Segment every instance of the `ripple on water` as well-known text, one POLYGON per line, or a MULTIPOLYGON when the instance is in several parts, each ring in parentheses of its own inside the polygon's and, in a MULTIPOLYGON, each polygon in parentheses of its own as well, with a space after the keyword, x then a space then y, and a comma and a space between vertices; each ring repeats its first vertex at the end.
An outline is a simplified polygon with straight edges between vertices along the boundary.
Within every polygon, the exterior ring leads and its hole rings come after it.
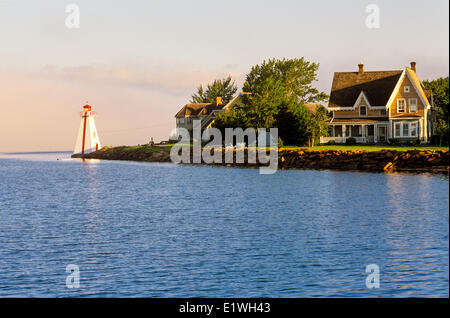
POLYGON ((259 175, 257 170, 179 166, 168 164, 69 160, 67 154, 47 154, 2 155, 0 162, 0 296, 64 297, 68 296, 97 297, 115 296, 126 297, 360 297, 402 297, 407 296, 448 297, 448 178, 444 176, 401 174, 394 175, 327 171, 279 171, 273 175, 259 175), (367 289, 365 268, 367 264, 378 264, 380 269, 380 289, 367 289), (80 269, 80 289, 66 289, 67 264, 77 264, 80 269), (67 160, 54 160, 65 155, 67 160))

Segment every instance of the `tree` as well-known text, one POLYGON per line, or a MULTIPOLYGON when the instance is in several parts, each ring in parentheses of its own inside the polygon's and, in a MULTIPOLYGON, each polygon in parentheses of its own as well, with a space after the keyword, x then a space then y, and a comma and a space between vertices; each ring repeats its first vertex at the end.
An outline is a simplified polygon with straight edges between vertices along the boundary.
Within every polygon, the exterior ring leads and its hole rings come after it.
POLYGON ((324 93, 319 91, 311 85, 316 80, 319 64, 308 62, 303 58, 297 59, 271 59, 260 64, 252 67, 243 86, 243 91, 251 94, 242 96, 243 104, 251 126, 257 128, 263 128, 278 127, 279 135, 285 144, 305 144, 309 135, 314 139, 325 133, 323 128, 325 124, 322 109, 316 119, 306 108, 303 104, 324 101, 329 97, 324 93))
POLYGON ((449 77, 444 78, 439 78, 435 80, 429 81, 424 81, 423 83, 426 89, 431 89, 433 93, 433 101, 436 108, 436 128, 435 132, 439 139, 440 144, 443 142, 448 143, 449 133, 449 77))
POLYGON ((248 120, 248 117, 246 113, 243 109, 231 109, 230 111, 226 112, 219 113, 216 117, 214 123, 214 127, 220 129, 223 136, 225 132, 225 128, 234 128, 239 127, 245 130, 246 128, 250 127, 248 120))
MULTIPOLYGON (((285 87, 280 79, 273 76, 269 76, 255 86, 255 89, 246 101, 244 99, 244 110, 246 110, 249 121, 254 128, 268 128, 275 127, 277 115, 281 110, 292 102, 292 99, 287 96, 285 87)), ((242 98, 245 99, 246 95, 242 98)))
POLYGON ((327 111, 325 107, 319 106, 314 113, 310 113, 308 117, 307 127, 306 129, 308 136, 310 146, 314 146, 317 142, 319 137, 324 136, 328 136, 329 132, 329 127, 325 120, 326 120, 327 116, 327 111))
POLYGON ((253 66, 249 74, 247 74, 243 89, 244 92, 257 93, 263 82, 269 79, 274 78, 280 81, 287 98, 293 98, 296 102, 306 104, 324 101, 329 97, 324 93, 319 91, 311 85, 317 78, 317 72, 319 67, 318 63, 307 62, 303 57, 292 59, 269 59, 267 62, 265 61, 260 65, 253 66))
POLYGON ((237 87, 231 77, 232 76, 228 76, 227 78, 216 80, 211 84, 208 84, 205 91, 202 85, 197 88, 197 92, 192 95, 191 99, 191 103, 215 103, 217 97, 222 97, 222 103, 226 105, 230 101, 232 100, 237 91, 237 87))

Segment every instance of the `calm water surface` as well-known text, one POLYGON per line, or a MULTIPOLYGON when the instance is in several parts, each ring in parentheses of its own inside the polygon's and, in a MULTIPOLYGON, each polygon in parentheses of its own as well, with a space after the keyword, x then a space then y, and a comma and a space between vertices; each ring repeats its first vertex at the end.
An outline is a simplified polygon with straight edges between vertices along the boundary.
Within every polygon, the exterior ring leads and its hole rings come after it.
POLYGON ((69 160, 69 153, 0 154, 0 297, 96 297, 100 296, 145 297, 394 297, 416 296, 449 297, 449 223, 449 177, 436 175, 381 174, 325 171, 279 171, 273 175, 259 175, 256 169, 246 169, 180 166, 169 164, 69 160), (377 264, 380 269, 380 289, 367 289, 365 268, 368 264, 377 264), (80 270, 80 289, 66 288, 67 264, 77 264, 80 270))

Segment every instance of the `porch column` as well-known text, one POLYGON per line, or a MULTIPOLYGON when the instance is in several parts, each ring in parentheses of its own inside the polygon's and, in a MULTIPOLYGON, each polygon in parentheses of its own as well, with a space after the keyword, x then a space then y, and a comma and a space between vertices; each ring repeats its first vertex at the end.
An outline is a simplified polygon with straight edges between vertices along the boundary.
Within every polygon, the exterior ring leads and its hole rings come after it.
POLYGON ((345 140, 346 136, 346 126, 344 123, 342 126, 342 136, 345 140))
POLYGON ((378 132, 378 128, 377 124, 374 124, 374 143, 377 143, 378 132))
POLYGON ((362 124, 362 136, 363 142, 366 142, 366 125, 364 124, 362 124))
POLYGON ((420 140, 424 141, 422 140, 424 140, 423 127, 423 119, 420 119, 419 122, 419 136, 420 140))

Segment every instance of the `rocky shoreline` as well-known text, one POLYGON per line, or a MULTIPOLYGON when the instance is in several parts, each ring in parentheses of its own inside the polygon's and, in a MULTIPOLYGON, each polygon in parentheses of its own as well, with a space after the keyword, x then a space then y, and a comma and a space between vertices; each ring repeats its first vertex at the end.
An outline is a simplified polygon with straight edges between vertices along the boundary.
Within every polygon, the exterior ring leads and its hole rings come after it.
MULTIPOLYGON (((340 150, 321 150, 299 149, 290 149, 280 148, 278 151, 278 169, 306 169, 379 172, 394 172, 398 171, 444 173, 448 174, 449 170, 449 151, 429 151, 413 150, 403 151, 385 150, 370 152, 366 151, 340 150)), ((89 154, 72 156, 76 158, 118 160, 125 160, 149 162, 171 162, 170 155, 170 151, 167 149, 160 150, 154 147, 141 146, 131 147, 126 147, 121 147, 103 148, 98 151, 89 154)), ((259 163, 254 164, 244 163, 215 163, 208 165, 221 166, 246 167, 260 167, 259 163)), ((240 151, 244 151, 245 162, 247 162, 248 150, 232 150, 236 159, 236 153, 240 151)), ((222 151, 222 162, 224 161, 225 151, 222 151)))

